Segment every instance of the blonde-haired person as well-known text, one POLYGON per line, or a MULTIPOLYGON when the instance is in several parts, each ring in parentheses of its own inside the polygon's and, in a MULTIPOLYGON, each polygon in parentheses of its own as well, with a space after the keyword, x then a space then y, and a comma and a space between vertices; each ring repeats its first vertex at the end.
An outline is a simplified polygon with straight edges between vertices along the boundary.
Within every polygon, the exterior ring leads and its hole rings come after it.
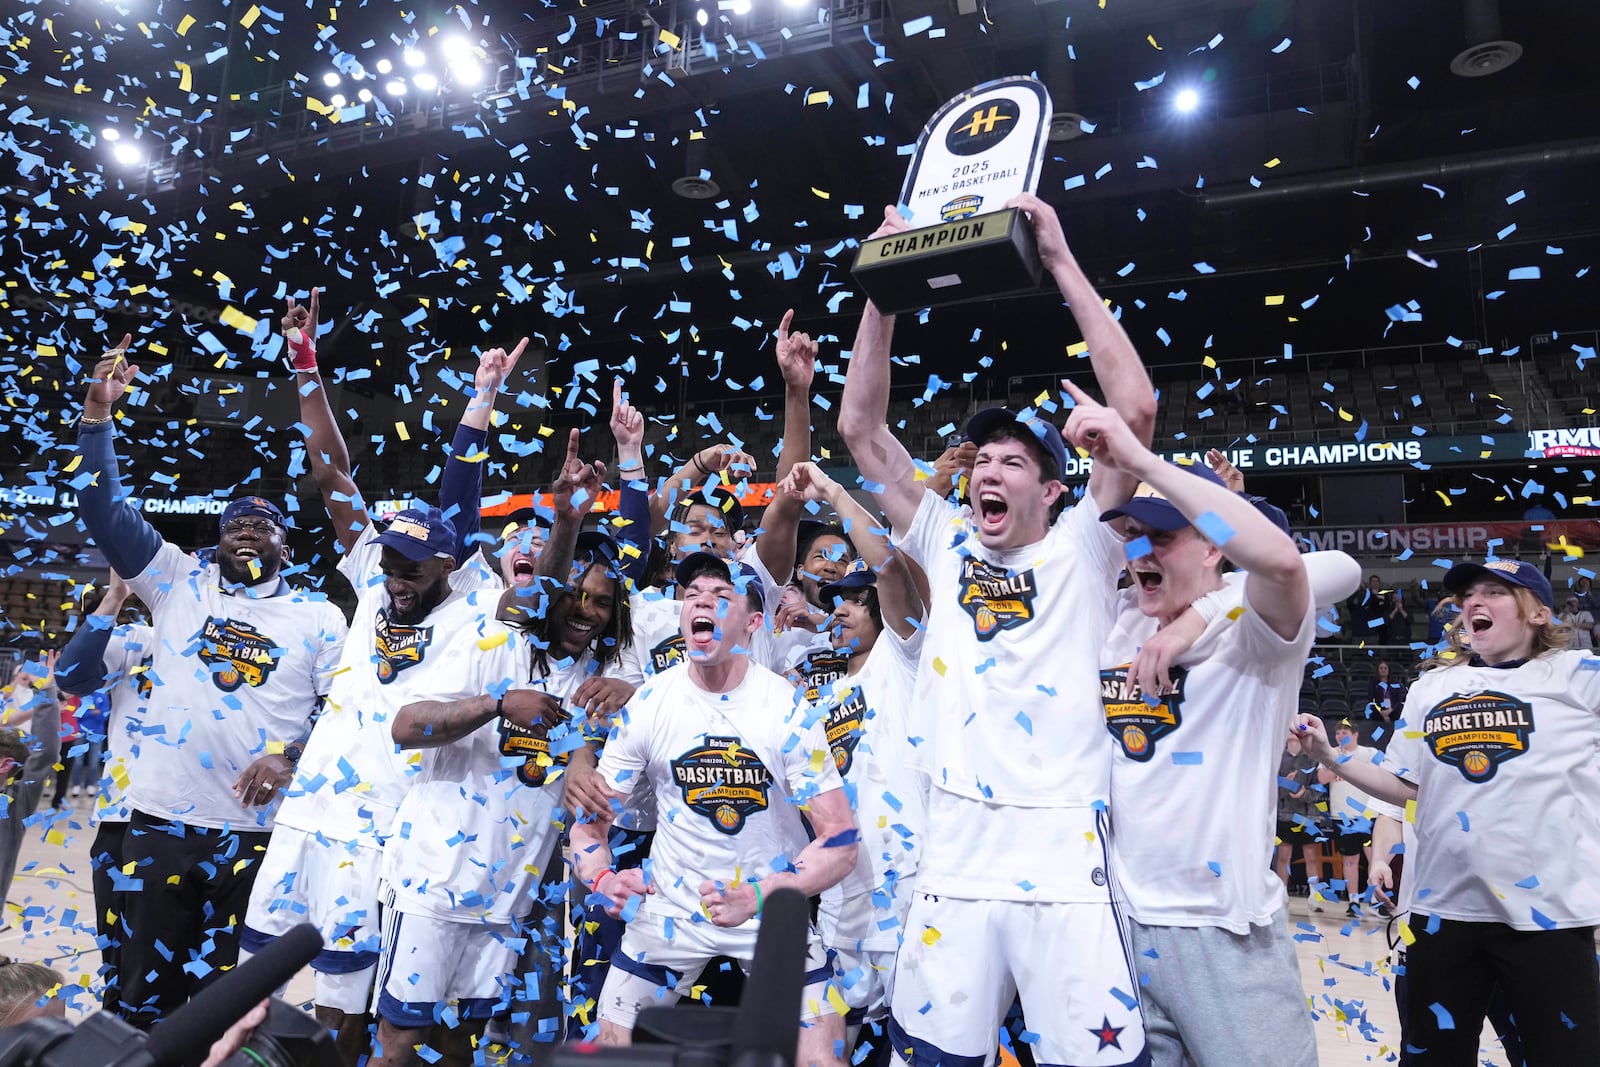
POLYGON ((1415 801, 1416 851, 1407 864, 1413 943, 1408 951, 1406 1037, 1415 1067, 1475 1063, 1479 1033, 1496 983, 1507 993, 1530 1064, 1600 1063, 1600 972, 1593 943, 1600 910, 1600 706, 1600 658, 1568 648, 1567 627, 1554 622, 1551 584, 1535 565, 1520 561, 1495 559, 1453 567, 1444 578, 1448 597, 1440 607, 1459 606, 1460 614, 1447 633, 1447 647, 1414 684, 1386 755, 1373 760, 1341 759, 1314 717, 1302 716, 1295 729, 1310 754, 1375 797, 1399 806, 1415 801))
POLYGON ((19 961, 0 954, 0 1029, 12 1027, 42 1016, 65 1017, 65 1002, 55 994, 64 985, 64 979, 58 972, 41 964, 19 961))

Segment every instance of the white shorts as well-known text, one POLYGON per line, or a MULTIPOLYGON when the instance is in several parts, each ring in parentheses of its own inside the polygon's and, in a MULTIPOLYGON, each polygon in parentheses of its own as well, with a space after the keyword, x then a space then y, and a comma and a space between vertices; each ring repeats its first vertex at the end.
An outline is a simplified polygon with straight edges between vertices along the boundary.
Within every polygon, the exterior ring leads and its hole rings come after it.
POLYGON ((848 1024, 855 1025, 878 1020, 887 1015, 893 989, 897 950, 881 950, 854 948, 829 948, 833 976, 832 981, 849 1010, 846 1018, 848 1024))
POLYGON ((1138 997, 1139 988, 1125 932, 1111 903, 1047 903, 963 900, 918 894, 911 905, 905 939, 898 957, 891 1000, 890 1041, 896 1056, 916 1067, 985 1067, 995 1061, 997 1033, 1015 996, 1020 996, 1035 1059, 1042 1064, 1071 1064, 1080 1067, 1109 1067, 1147 1063, 1144 1024, 1138 997))
POLYGON ((362 1014, 369 1009, 380 949, 381 918, 379 874, 382 852, 375 848, 323 838, 281 824, 274 829, 253 886, 241 940, 241 950, 254 954, 296 925, 308 922, 318 927, 326 946, 310 964, 316 975, 314 1003, 351 1014, 362 1014))
POLYGON ((388 908, 384 914, 384 944, 375 1010, 378 1017, 401 1029, 424 1029, 440 1021, 447 1007, 463 1018, 486 1019, 512 1000, 518 959, 529 932, 517 926, 454 921, 388 908))
MULTIPOLYGON (((613 956, 597 1005, 600 1019, 632 1030, 643 1007, 668 1006, 690 994, 705 966, 716 956, 732 956, 747 973, 754 953, 755 935, 753 930, 719 928, 708 922, 695 922, 686 917, 671 917, 673 937, 666 936, 668 918, 645 906, 626 927, 618 950, 613 956)), ((831 971, 821 941, 813 927, 808 934, 805 987, 802 998, 801 1019, 813 1019, 835 1013, 828 996, 831 971)))

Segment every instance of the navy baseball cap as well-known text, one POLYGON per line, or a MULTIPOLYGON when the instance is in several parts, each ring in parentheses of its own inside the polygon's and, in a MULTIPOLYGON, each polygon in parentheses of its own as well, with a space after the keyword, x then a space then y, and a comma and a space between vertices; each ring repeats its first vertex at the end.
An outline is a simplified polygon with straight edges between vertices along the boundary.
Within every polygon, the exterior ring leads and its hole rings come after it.
POLYGON ((513 526, 520 527, 532 525, 548 530, 552 525, 551 513, 548 508, 545 514, 540 514, 535 508, 525 507, 514 510, 500 519, 502 530, 513 526))
POLYGON ((821 587, 819 591, 819 598, 824 606, 830 605, 843 594, 850 591, 875 586, 878 579, 877 573, 863 560, 858 559, 851 566, 850 570, 842 577, 821 587))
POLYGON ((1443 583, 1447 591, 1457 597, 1479 578, 1490 577, 1530 591, 1544 604, 1553 610, 1554 602, 1551 584, 1539 567, 1525 561, 1505 559, 1488 559, 1483 564, 1471 563, 1456 564, 1446 574, 1443 583))
POLYGON ((438 508, 431 507, 407 508, 395 515, 384 531, 376 537, 377 543, 394 549, 410 560, 419 561, 434 557, 454 558, 457 542, 457 535, 454 527, 438 508))
POLYGON ((245 496, 237 499, 229 503, 222 513, 219 520, 219 529, 237 518, 251 516, 266 518, 281 528, 286 528, 286 520, 280 509, 270 501, 258 496, 245 496))
MULTIPOLYGON (((1151 529, 1166 531, 1175 531, 1191 525, 1190 519, 1158 490, 1142 481, 1136 488, 1132 497, 1124 504, 1106 511, 1099 516, 1100 521, 1106 522, 1119 517, 1128 517, 1151 529)), ((1224 480, 1205 464, 1182 465, 1168 461, 1171 465, 1219 486, 1225 486, 1224 480)))
POLYGON ((981 410, 968 420, 965 430, 967 439, 980 444, 1002 427, 1013 426, 1037 440, 1054 462, 1054 470, 1047 470, 1056 480, 1064 480, 1066 475, 1067 453, 1060 430, 1050 422, 1037 416, 1025 419, 1018 414, 1003 407, 981 410))
POLYGON ((699 575, 709 573, 728 581, 751 600, 757 609, 764 611, 764 593, 761 580, 753 570, 735 561, 726 560, 710 551, 693 552, 676 565, 676 582, 680 588, 686 588, 699 575))

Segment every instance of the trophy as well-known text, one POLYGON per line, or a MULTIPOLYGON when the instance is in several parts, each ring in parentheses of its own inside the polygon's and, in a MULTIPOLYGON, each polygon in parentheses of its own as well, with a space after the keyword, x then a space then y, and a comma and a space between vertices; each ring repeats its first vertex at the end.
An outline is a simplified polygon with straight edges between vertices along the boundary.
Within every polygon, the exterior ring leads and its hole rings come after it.
POLYGON ((1021 211, 1002 207, 1012 196, 1037 189, 1053 107, 1046 87, 1032 77, 1008 77, 980 84, 944 104, 923 128, 899 198, 900 209, 916 229, 862 242, 851 273, 881 311, 890 314, 1037 288, 1043 274, 1031 225, 1021 211))

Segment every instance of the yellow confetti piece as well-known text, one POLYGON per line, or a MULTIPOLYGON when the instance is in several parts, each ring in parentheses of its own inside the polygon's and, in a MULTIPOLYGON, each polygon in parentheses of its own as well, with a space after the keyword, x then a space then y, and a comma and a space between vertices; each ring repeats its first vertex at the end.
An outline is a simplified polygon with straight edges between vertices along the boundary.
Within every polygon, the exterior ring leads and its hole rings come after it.
POLYGON ((661 29, 659 36, 660 41, 673 50, 677 50, 681 43, 681 38, 674 33, 665 29, 661 29))
POLYGON ((194 16, 186 14, 180 21, 177 27, 176 31, 179 36, 185 36, 190 28, 195 24, 197 20, 194 16))
POLYGON ((221 322, 236 329, 242 333, 251 334, 256 330, 259 321, 228 304, 224 309, 219 317, 221 322))
POLYGON ((1157 50, 1163 50, 1152 34, 1147 35, 1147 40, 1150 45, 1157 50))
POLYGON ((1349 422, 1355 421, 1353 415, 1340 407, 1337 411, 1338 416, 1344 421, 1349 422))
POLYGON ((935 928, 930 927, 925 929, 922 938, 923 943, 930 946, 938 942, 943 935, 935 928))
POLYGON ((947 668, 941 658, 935 657, 932 663, 933 668, 937 674, 942 677, 946 674, 947 668))
POLYGON ((1235 607, 1228 612, 1227 616, 1230 621, 1237 621, 1245 612, 1245 608, 1241 605, 1235 607))
POLYGON ((260 16, 261 12, 258 6, 252 5, 245 14, 241 20, 241 25, 247 29, 251 28, 260 16))
POLYGON ((831 754, 828 750, 822 749, 815 749, 811 754, 809 765, 810 772, 814 774, 821 772, 826 761, 831 760, 831 754))
POLYGON ((1453 506, 1453 503, 1447 494, 1441 490, 1436 489, 1435 492, 1447 507, 1453 506))
POLYGON ((395 429, 401 441, 409 441, 409 434, 403 422, 395 422, 395 429))
POLYGON ((1399 924, 1400 934, 1403 941, 1407 946, 1413 945, 1417 939, 1413 934, 1407 921, 1401 920, 1399 924))
POLYGON ((65 835, 60 830, 52 829, 46 832, 45 837, 46 843, 53 845, 63 845, 66 841, 65 835))
POLYGON ((832 101, 831 93, 825 89, 811 91, 807 96, 806 101, 806 105, 826 104, 830 104, 832 101))
POLYGON ((509 634, 505 632, 500 633, 489 637, 482 638, 477 641, 477 647, 481 650, 487 651, 505 644, 509 638, 509 634))
POLYGON ((840 1018, 846 1017, 849 1013, 849 1007, 833 982, 828 982, 826 994, 828 1002, 840 1018))
POLYGON ((831 199, 831 194, 815 187, 811 187, 811 192, 820 199, 827 200, 831 199))
POLYGON ((192 83, 191 70, 188 64, 181 62, 176 62, 176 66, 180 74, 180 80, 179 87, 182 92, 188 92, 192 91, 192 83))
POLYGON ((58 351, 54 345, 41 344, 36 344, 36 354, 45 358, 53 358, 57 356, 58 351))
POLYGON ((1265 306, 1278 306, 1283 304, 1285 300, 1284 295, 1267 295, 1265 298, 1265 306))
POLYGON ((1070 345, 1066 348, 1066 355, 1070 357, 1080 358, 1088 353, 1088 344, 1084 340, 1070 345))
POLYGON ((1268 169, 1274 168, 1281 164, 1281 158, 1275 157, 1267 162, 1263 165, 1268 169))

